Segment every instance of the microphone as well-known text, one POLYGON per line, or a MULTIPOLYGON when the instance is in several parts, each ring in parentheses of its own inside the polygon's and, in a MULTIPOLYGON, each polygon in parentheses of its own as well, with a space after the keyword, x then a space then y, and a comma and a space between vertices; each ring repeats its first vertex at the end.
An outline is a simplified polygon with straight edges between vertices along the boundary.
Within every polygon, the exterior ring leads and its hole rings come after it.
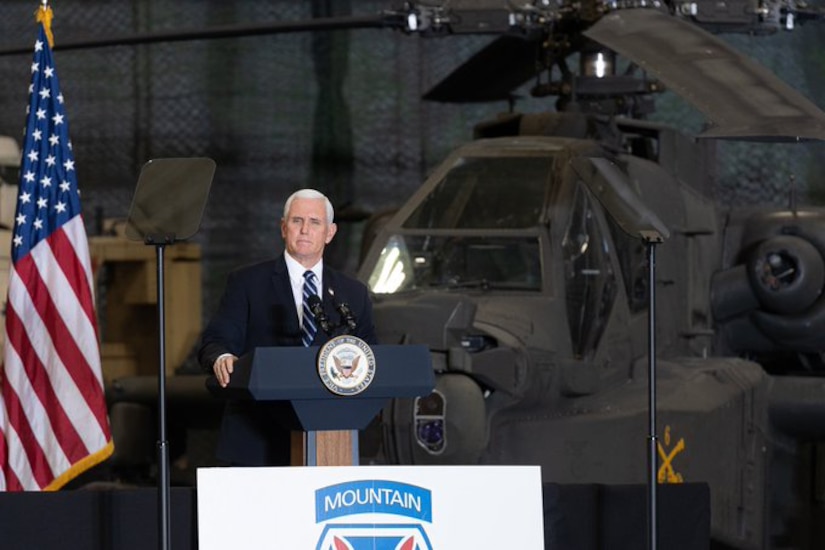
POLYGON ((342 302, 337 302, 335 299, 335 293, 332 288, 328 288, 328 293, 334 304, 336 309, 339 313, 345 324, 339 326, 346 326, 346 330, 345 333, 348 334, 353 331, 354 331, 357 325, 355 317, 348 305, 342 302))
POLYGON ((307 304, 314 317, 318 324, 325 333, 330 334, 330 323, 323 309, 322 302, 318 295, 312 295, 307 298, 307 304))
POLYGON ((355 317, 352 311, 346 303, 340 302, 342 303, 336 303, 335 306, 337 310, 346 324, 349 331, 354 331, 357 325, 355 317))

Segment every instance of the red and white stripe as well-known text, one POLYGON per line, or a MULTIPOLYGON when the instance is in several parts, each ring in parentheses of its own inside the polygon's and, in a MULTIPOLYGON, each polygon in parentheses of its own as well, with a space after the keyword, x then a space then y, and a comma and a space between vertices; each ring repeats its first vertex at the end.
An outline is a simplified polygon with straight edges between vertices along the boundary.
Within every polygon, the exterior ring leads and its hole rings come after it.
POLYGON ((109 456, 113 449, 107 415, 101 369, 88 245, 82 218, 78 215, 35 246, 30 253, 12 266, 9 284, 0 406, 0 490, 53 490, 109 456))

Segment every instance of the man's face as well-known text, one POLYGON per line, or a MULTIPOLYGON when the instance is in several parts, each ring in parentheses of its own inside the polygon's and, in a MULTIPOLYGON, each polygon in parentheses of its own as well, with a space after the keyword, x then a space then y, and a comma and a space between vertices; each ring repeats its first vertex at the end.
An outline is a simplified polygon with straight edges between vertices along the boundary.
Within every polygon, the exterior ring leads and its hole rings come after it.
POLYGON ((321 259, 325 245, 331 241, 337 229, 335 224, 329 224, 326 216, 325 201, 321 199, 295 198, 281 223, 282 235, 285 242, 286 250, 305 267, 310 267, 321 259))

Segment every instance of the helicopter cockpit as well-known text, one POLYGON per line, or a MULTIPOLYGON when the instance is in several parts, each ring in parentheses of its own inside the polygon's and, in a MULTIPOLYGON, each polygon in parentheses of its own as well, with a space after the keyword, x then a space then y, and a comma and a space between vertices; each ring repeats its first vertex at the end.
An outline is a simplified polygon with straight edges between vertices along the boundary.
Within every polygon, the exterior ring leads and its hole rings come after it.
POLYGON ((545 198, 554 163, 553 157, 546 154, 530 156, 459 157, 432 190, 406 217, 397 231, 390 236, 368 279, 372 292, 386 294, 422 288, 471 288, 528 291, 542 291, 542 283, 538 225, 542 224, 545 198))

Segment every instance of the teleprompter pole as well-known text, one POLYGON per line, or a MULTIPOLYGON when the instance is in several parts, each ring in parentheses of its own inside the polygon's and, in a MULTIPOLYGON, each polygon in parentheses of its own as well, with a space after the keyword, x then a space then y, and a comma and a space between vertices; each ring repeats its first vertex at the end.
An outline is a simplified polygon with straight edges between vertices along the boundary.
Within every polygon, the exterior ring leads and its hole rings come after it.
POLYGON ((647 484, 648 491, 647 506, 648 521, 647 546, 648 550, 656 550, 658 538, 657 527, 658 520, 657 515, 657 450, 658 444, 656 411, 657 407, 656 388, 656 274, 655 246, 663 241, 661 235, 653 231, 646 231, 641 234, 646 247, 648 264, 648 280, 649 300, 648 323, 648 423, 649 431, 647 441, 647 465, 648 469, 647 484))

